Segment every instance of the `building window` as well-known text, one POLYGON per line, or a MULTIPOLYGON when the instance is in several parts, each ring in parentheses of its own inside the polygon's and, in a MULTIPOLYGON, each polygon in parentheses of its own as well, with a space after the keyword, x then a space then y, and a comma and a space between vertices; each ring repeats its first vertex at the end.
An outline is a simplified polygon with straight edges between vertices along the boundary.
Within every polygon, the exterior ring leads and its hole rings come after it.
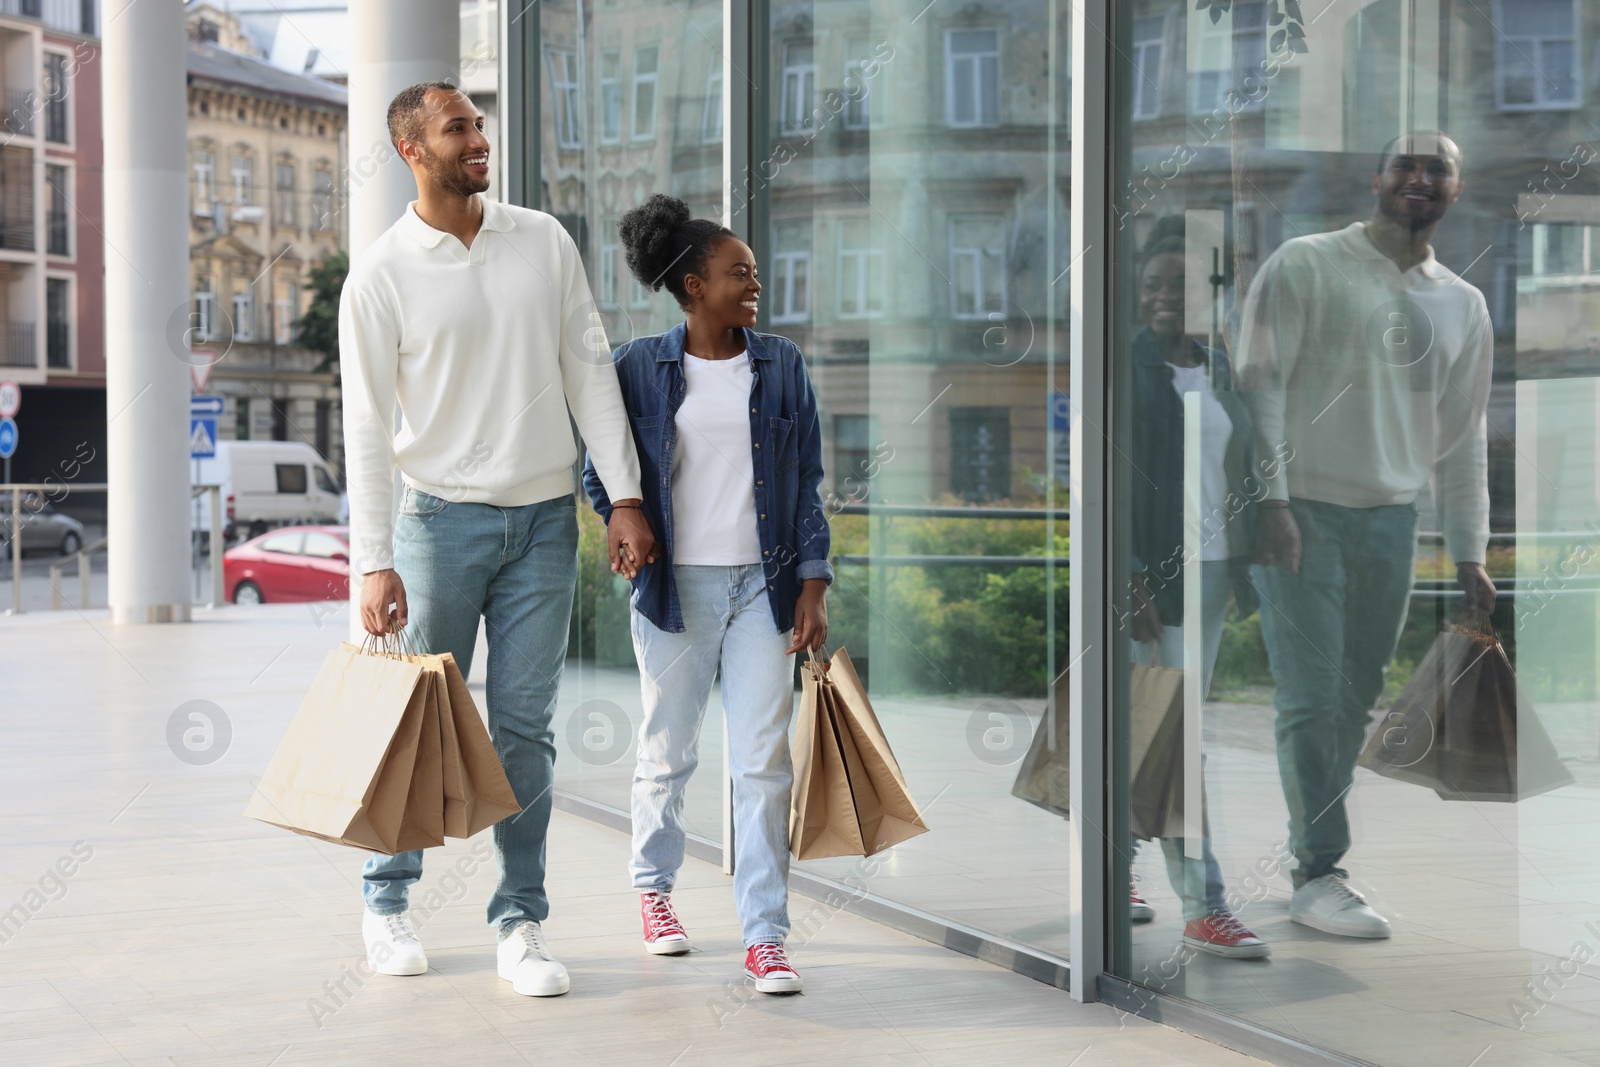
POLYGON ((233 204, 235 208, 250 206, 253 202, 253 163, 249 156, 235 153, 231 158, 230 166, 233 194, 233 204))
POLYGON ((191 324, 193 338, 202 341, 208 340, 215 336, 214 303, 214 295, 210 288, 210 282, 202 282, 196 286, 193 296, 193 310, 191 324))
MULTIPOLYGON (((328 400, 320 399, 315 402, 315 417, 314 428, 315 446, 322 459, 331 459, 332 433, 332 403, 328 400)), ((331 480, 321 466, 316 466, 315 475, 319 490, 338 496, 340 490, 331 484, 331 480)))
POLYGON ((209 217, 215 215, 215 166, 212 152, 195 152, 194 159, 195 187, 192 212, 196 215, 209 217))
POLYGON ((293 310, 291 298, 287 297, 281 297, 274 302, 273 340, 276 345, 287 345, 291 343, 291 324, 293 320, 293 310))
POLYGON ((979 319, 1006 313, 1006 262, 1003 217, 981 215, 977 216, 953 216, 950 221, 950 274, 952 293, 952 313, 956 318, 979 319))
POLYGON ((616 144, 620 139, 623 97, 621 83, 621 53, 617 51, 608 51, 601 54, 599 62, 600 122, 599 140, 603 143, 616 144))
POLYGON ((233 336, 235 340, 247 341, 253 339, 253 297, 249 290, 234 293, 232 298, 233 336))
POLYGON ((1265 5, 1258 0, 1233 4, 1231 15, 1213 24, 1209 18, 1194 19, 1190 25, 1199 25, 1191 44, 1191 110, 1195 113, 1208 113, 1220 108, 1230 111, 1253 111, 1263 108, 1267 94, 1267 31, 1265 5), (1237 98, 1229 105, 1229 93, 1237 93, 1237 98))
POLYGON ((1592 286, 1600 281, 1600 225, 1559 221, 1531 225, 1526 239, 1518 242, 1519 247, 1528 249, 1521 270, 1525 289, 1535 290, 1547 286, 1567 287, 1592 286))
POLYGON ((551 49, 546 53, 552 89, 552 101, 557 142, 559 148, 574 149, 582 147, 581 129, 582 113, 577 73, 577 57, 575 52, 551 49))
POLYGON ((1160 114, 1160 105, 1163 44, 1166 20, 1164 16, 1135 18, 1132 48, 1132 116, 1135 120, 1154 118, 1160 114))
POLYGON ((945 45, 946 123, 953 128, 998 126, 999 70, 999 33, 992 29, 951 29, 946 32, 945 45))
POLYGON ((810 321, 810 224, 805 220, 778 222, 774 227, 773 252, 771 256, 771 279, 766 289, 772 305, 771 323, 794 323, 810 321))
MULTIPOLYGON (((600 254, 597 300, 601 307, 612 308, 616 307, 617 291, 617 263, 619 247, 616 243, 601 243, 600 254)), ((606 233, 615 233, 614 227, 608 227, 606 233)))
POLYGON ((1010 410, 1004 407, 952 407, 950 411, 951 451, 951 492, 969 503, 987 503, 1008 498, 1011 490, 1010 410))
POLYGON ((1496 48, 1496 88, 1499 107, 1504 110, 1572 109, 1580 103, 1577 0, 1495 0, 1496 48))
POLYGON ((50 142, 65 144, 69 142, 69 118, 68 105, 69 79, 67 73, 67 56, 46 52, 43 67, 43 87, 45 94, 45 139, 50 142))
POLYGON ((314 186, 312 204, 312 208, 317 231, 331 231, 335 228, 334 221, 334 184, 332 171, 319 168, 314 175, 314 186))
POLYGON ((839 293, 839 314, 842 319, 880 317, 884 311, 884 251, 870 245, 870 229, 865 220, 842 220, 838 229, 840 244, 838 277, 839 293))
POLYGON ((633 140, 651 140, 655 135, 657 90, 659 79, 659 46, 648 46, 635 49, 632 85, 632 119, 631 136, 633 140))
POLYGON ((498 32, 496 0, 462 0, 460 7, 460 45, 463 60, 478 62, 493 62, 497 57, 498 32))
POLYGON ((297 227, 297 210, 294 185, 295 169, 293 163, 288 161, 280 161, 275 166, 275 198, 274 215, 277 226, 297 227))
POLYGON ((834 415, 834 446, 833 465, 835 494, 844 500, 856 503, 866 502, 870 497, 870 467, 875 437, 875 421, 871 415, 834 415))
POLYGON ((47 364, 50 368, 71 369, 71 307, 70 280, 58 278, 46 278, 47 364))
POLYGON ((47 208, 47 251, 49 255, 67 256, 71 254, 69 235, 69 227, 67 186, 68 180, 66 167, 53 164, 46 164, 45 173, 49 196, 47 208))
POLYGON ((814 59, 814 45, 808 41, 785 44, 780 103, 780 133, 802 133, 812 129, 814 122, 813 112, 816 89, 817 68, 814 59))
POLYGON ((723 139, 723 78, 722 59, 719 55, 713 57, 707 76, 705 99, 702 121, 702 142, 707 144, 720 143, 723 139))
POLYGON ((881 63, 869 56, 869 42, 863 39, 854 39, 849 43, 848 50, 849 57, 845 62, 842 85, 842 95, 844 99, 842 118, 844 128, 850 130, 867 130, 871 123, 871 109, 870 94, 871 74, 876 74, 881 63))

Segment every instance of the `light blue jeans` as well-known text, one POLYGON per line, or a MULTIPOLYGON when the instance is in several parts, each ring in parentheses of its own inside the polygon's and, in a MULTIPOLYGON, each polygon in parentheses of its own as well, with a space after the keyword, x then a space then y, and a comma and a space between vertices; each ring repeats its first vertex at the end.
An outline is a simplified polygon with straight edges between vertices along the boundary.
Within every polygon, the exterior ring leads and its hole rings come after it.
MULTIPOLYGON (((486 619, 488 654, 486 694, 489 731, 522 811, 493 826, 494 851, 499 883, 488 904, 487 919, 503 933, 520 919, 544 920, 550 911, 545 886, 546 837, 552 806, 554 747, 551 720, 565 658, 575 581, 578 536, 574 496, 570 495, 521 507, 451 502, 406 487, 395 528, 395 566, 405 586, 409 612, 407 634, 419 651, 452 654, 464 676, 470 676, 480 617, 486 619)), ((406 911, 409 889, 421 877, 423 854, 419 849, 391 857, 373 855, 365 864, 363 890, 368 909, 380 915, 406 911)))
MULTIPOLYGON (((1164 838, 1160 841, 1173 890, 1182 898, 1185 921, 1199 919, 1228 908, 1225 883, 1209 835, 1202 838, 1202 858, 1192 859, 1183 856, 1183 839, 1164 838)), ((1230 565, 1228 561, 1201 561, 1202 700, 1208 693, 1220 645, 1221 632, 1230 596, 1230 565)), ((1130 651, 1131 662, 1149 664, 1158 659, 1163 666, 1184 666, 1184 627, 1168 625, 1154 643, 1133 642, 1130 651)))
POLYGON ((1337 865, 1352 844, 1345 802, 1370 718, 1405 622, 1414 575, 1416 508, 1409 504, 1361 509, 1293 498, 1289 503, 1302 540, 1299 574, 1274 567, 1255 567, 1255 584, 1260 594, 1263 635, 1275 684, 1276 741, 1282 785, 1289 813, 1289 844, 1299 864, 1292 877, 1296 888, 1322 875, 1347 873, 1337 865))
POLYGON ((792 634, 777 631, 761 566, 677 566, 673 568, 686 631, 674 634, 659 629, 636 610, 631 613, 632 634, 641 676, 643 714, 632 794, 633 854, 630 871, 635 889, 670 892, 685 855, 684 790, 698 763, 698 740, 712 685, 720 667, 734 813, 735 899, 746 945, 783 942, 790 928, 787 905, 788 829, 793 778, 788 733, 794 705, 793 656, 786 652, 792 634))

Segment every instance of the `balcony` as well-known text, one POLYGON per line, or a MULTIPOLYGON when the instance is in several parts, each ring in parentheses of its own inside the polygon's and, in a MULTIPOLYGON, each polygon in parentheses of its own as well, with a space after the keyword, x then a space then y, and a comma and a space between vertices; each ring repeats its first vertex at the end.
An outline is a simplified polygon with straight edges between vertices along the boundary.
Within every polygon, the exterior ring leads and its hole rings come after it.
POLYGON ((37 367, 36 339, 36 324, 29 322, 23 323, 11 322, 6 325, 4 347, 0 351, 0 366, 6 367, 33 368, 37 367))
POLYGON ((35 131, 34 114, 36 97, 31 89, 6 88, 5 93, 5 114, 0 126, 7 133, 14 136, 33 136, 35 131))

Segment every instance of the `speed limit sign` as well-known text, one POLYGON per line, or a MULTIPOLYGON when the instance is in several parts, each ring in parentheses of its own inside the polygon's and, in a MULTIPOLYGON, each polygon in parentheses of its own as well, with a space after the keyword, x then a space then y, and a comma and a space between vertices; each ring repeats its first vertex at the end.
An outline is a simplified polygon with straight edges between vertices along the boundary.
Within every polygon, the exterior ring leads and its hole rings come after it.
POLYGON ((10 418, 16 415, 20 407, 20 388, 15 381, 5 380, 0 382, 0 418, 10 418))

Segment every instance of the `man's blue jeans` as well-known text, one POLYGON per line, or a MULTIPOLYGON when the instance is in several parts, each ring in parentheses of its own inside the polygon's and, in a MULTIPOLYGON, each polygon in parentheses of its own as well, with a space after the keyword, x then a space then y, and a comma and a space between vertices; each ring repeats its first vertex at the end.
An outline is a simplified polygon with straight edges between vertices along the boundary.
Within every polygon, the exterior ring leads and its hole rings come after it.
POLYGON ((1345 802, 1372 712, 1405 620, 1414 573, 1416 510, 1412 504, 1360 509, 1294 498, 1289 503, 1301 537, 1300 571, 1295 575, 1276 567, 1254 567, 1255 583, 1260 597, 1263 634, 1275 683, 1276 739, 1282 785, 1289 812, 1289 845, 1299 864, 1293 875, 1295 887, 1330 873, 1345 874, 1337 865, 1352 843, 1345 802))
MULTIPOLYGON (((465 677, 470 675, 480 617, 486 618, 488 653, 486 696, 489 731, 522 811, 492 828, 499 884, 488 905, 487 921, 504 931, 521 919, 545 920, 549 909, 545 886, 546 836, 552 805, 554 746, 551 720, 565 658, 576 577, 577 529, 575 501, 570 495, 521 507, 451 502, 406 487, 395 529, 395 562, 408 596, 408 638, 421 652, 452 654, 465 677)), ((373 856, 365 863, 363 892, 368 909, 380 915, 405 912, 409 887, 421 877, 423 854, 419 849, 391 857, 373 856)))
POLYGON ((684 788, 697 765, 700 730, 713 681, 720 668, 730 776, 733 788, 735 861, 734 892, 746 944, 783 942, 790 929, 787 907, 788 835, 793 776, 788 731, 794 704, 794 656, 786 652, 792 634, 777 631, 762 566, 678 566, 673 567, 686 632, 663 632, 636 610, 631 613, 635 649, 640 669, 644 717, 632 790, 633 854, 630 871, 635 889, 670 892, 685 855, 684 788))

